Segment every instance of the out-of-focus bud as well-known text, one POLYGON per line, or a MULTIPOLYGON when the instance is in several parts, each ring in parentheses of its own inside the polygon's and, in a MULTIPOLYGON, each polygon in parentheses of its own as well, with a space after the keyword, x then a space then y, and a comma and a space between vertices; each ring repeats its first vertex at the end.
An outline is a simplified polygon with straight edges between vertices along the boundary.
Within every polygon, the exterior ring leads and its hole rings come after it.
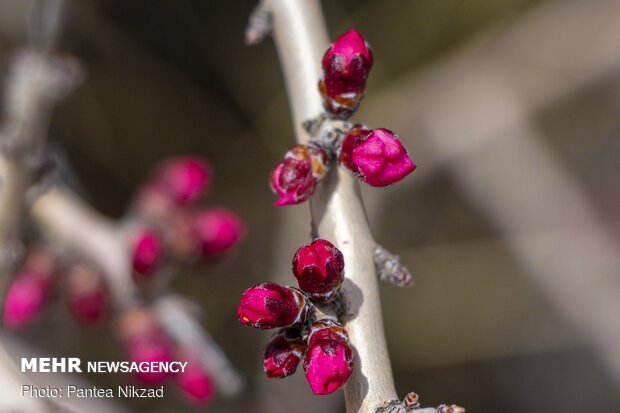
MULTIPOLYGON (((129 358, 131 362, 141 363, 146 362, 146 363, 159 362, 167 363, 173 361, 173 350, 171 342, 166 338, 162 337, 158 338, 151 337, 139 340, 131 344, 128 350, 129 358)), ((151 371, 138 371, 133 373, 137 379, 142 382, 149 385, 154 385, 162 383, 170 374, 171 372, 150 370, 151 371)))
POLYGON ((133 277, 137 282, 141 282, 147 279, 158 270, 163 262, 164 254, 161 238, 157 232, 149 228, 144 228, 137 231, 133 236, 133 241, 132 245, 133 253, 133 277))
POLYGON ((103 319, 109 310, 109 293, 102 276, 96 269, 84 264, 73 264, 67 271, 65 277, 65 291, 68 308, 73 317, 79 322, 85 325, 92 325, 103 319))
POLYGON ((141 215, 154 219, 168 219, 173 212, 180 206, 186 205, 198 199, 207 189, 211 181, 212 173, 208 162, 203 158, 195 156, 179 156, 162 161, 154 170, 149 180, 139 192, 134 202, 136 208, 141 215))
POLYGON ((167 194, 174 203, 178 205, 185 205, 195 200, 201 196, 209 186, 212 174, 210 166, 206 160, 197 156, 182 156, 168 159, 162 162, 156 169, 153 178, 153 182, 163 193, 167 194))
POLYGON ((343 118, 348 118, 357 108, 365 93, 366 81, 373 63, 373 57, 370 48, 357 30, 349 30, 335 41, 326 52, 322 61, 324 75, 319 84, 319 89, 323 97, 325 109, 333 115, 343 118))
POLYGON ((327 170, 326 166, 327 156, 326 152, 317 146, 313 145, 304 145, 298 144, 289 149, 284 156, 284 160, 277 165, 272 172, 270 182, 272 190, 281 197, 273 204, 276 206, 298 204, 307 200, 314 193, 319 182, 324 176, 327 170))
POLYGON ((286 328, 276 332, 267 345, 265 350, 263 362, 264 369, 268 377, 273 378, 282 378, 291 375, 295 372, 300 361, 305 351, 306 345, 297 328, 286 328))
POLYGON ((464 413, 466 412, 465 408, 455 405, 448 406, 448 405, 443 404, 439 406, 436 408, 437 413, 464 413))
POLYGON ((16 330, 24 327, 35 319, 39 315, 43 308, 46 301, 47 294, 47 290, 41 281, 35 277, 23 274, 19 276, 13 281, 8 290, 3 317, 4 324, 8 329, 16 330))
POLYGON ((349 132, 343 141, 339 157, 340 164, 351 171, 363 181, 369 185, 379 187, 389 185, 402 179, 417 167, 409 157, 407 152, 394 133, 386 129, 380 129, 368 130, 356 124, 349 132))
POLYGON ((289 326, 304 321, 307 313, 307 305, 304 296, 298 291, 289 287, 283 287, 275 283, 267 282, 255 286, 247 290, 242 297, 238 309, 238 316, 241 323, 255 328, 264 329, 289 326))
POLYGON ((15 275, 13 280, 8 289, 3 316, 4 325, 10 329, 16 330, 24 327, 30 323, 41 313, 54 285, 56 278, 56 260, 49 250, 41 249, 30 253, 25 262, 15 275))
MULTIPOLYGON (((154 313, 146 306, 138 305, 125 310, 118 317, 116 325, 117 334, 127 353, 130 361, 139 363, 144 362, 168 362, 173 360, 173 346, 171 341, 161 327, 154 313)), ((155 385, 164 381, 168 376, 170 372, 143 372, 137 371, 135 376, 138 380, 146 384, 155 385)))
POLYGON ((303 366, 307 380, 313 392, 318 395, 331 394, 344 385, 352 372, 353 364, 353 354, 346 331, 342 326, 332 320, 321 320, 312 324, 308 340, 308 349, 305 356, 303 366))
POLYGON ((127 309, 118 315, 115 325, 116 334, 123 345, 128 349, 135 342, 148 338, 158 339, 166 336, 152 310, 142 305, 138 305, 127 309))
POLYGON ((323 301, 330 299, 340 286, 344 279, 344 259, 342 253, 332 244, 328 241, 321 239, 317 239, 311 243, 300 248, 295 254, 292 263, 293 274, 297 278, 300 289, 316 300, 323 301))
POLYGON ((409 411, 419 408, 420 404, 419 401, 419 397, 415 392, 411 392, 407 394, 403 400, 403 405, 405 409, 409 411))
POLYGON ((218 208, 199 211, 193 216, 193 232, 197 240, 200 252, 203 257, 208 258, 221 254, 229 250, 237 244, 243 237, 245 230, 243 221, 235 214, 231 211, 223 208, 218 208))
POLYGON ((215 387, 212 378, 200 364, 198 360, 193 358, 188 360, 185 370, 176 374, 175 379, 178 386, 187 400, 196 405, 204 406, 211 403, 215 395, 215 387))

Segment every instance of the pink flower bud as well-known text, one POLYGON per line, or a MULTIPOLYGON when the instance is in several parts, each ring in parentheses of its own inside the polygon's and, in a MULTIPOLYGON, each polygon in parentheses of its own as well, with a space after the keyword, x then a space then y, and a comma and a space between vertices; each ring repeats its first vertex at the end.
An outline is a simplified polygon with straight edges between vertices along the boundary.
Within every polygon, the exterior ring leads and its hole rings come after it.
POLYGON ((5 303, 3 318, 4 323, 7 328, 14 330, 22 328, 33 321, 38 316, 42 310, 46 301, 47 295, 47 289, 44 284, 35 276, 28 274, 20 274, 12 283, 9 287, 5 303))
MULTIPOLYGON (((170 339, 162 329, 155 315, 151 309, 142 305, 137 305, 127 309, 119 314, 116 325, 116 332, 128 355, 129 361, 138 363, 145 362, 168 362, 173 360, 173 345, 170 339)), ((134 376, 140 381, 147 384, 154 385, 161 383, 168 377, 169 372, 139 372, 134 372, 134 376)))
POLYGON ((319 182, 323 177, 326 172, 326 166, 327 156, 324 150, 316 146, 312 145, 308 146, 299 144, 292 147, 286 153, 283 161, 278 164, 272 172, 270 182, 272 190, 281 197, 273 204, 276 206, 298 204, 307 200, 314 193, 319 182))
POLYGON ((163 261, 163 249, 162 242, 158 233, 149 228, 145 228, 138 231, 133 238, 133 279, 139 282, 148 278, 159 269, 163 261))
POLYGON ((241 323, 253 327, 261 329, 265 329, 288 326, 305 320, 307 311, 306 301, 300 292, 290 287, 283 287, 275 283, 267 282, 255 286, 247 290, 242 297, 238 309, 238 316, 241 323))
POLYGON ((176 205, 185 205, 195 200, 201 196, 210 184, 211 178, 211 170, 207 161, 201 157, 193 156, 181 156, 168 159, 164 161, 156 168, 151 182, 163 193, 167 195, 176 205))
POLYGON ((353 354, 349 343, 348 336, 344 328, 337 323, 329 320, 322 320, 312 324, 308 340, 308 348, 303 365, 306 377, 313 392, 318 395, 331 394, 345 384, 352 372, 353 364, 353 354))
POLYGON ((300 289, 315 299, 321 301, 325 301, 332 297, 334 292, 339 288, 344 279, 344 259, 342 254, 334 245, 327 241, 322 239, 318 239, 307 245, 302 247, 295 253, 292 264, 293 273, 297 279, 300 289))
POLYGON ((306 345, 300 334, 299 330, 295 328, 286 328, 277 332, 270 340, 265 350, 263 363, 264 369, 268 377, 273 378, 282 378, 293 374, 296 370, 305 350, 306 345))
POLYGON ((385 186, 399 181, 414 170, 416 166, 409 157, 407 152, 394 133, 386 129, 368 130, 356 125, 349 132, 343 142, 338 161, 366 183, 372 186, 385 186))
POLYGON ((3 316, 3 320, 6 327, 10 329, 16 330, 24 327, 30 323, 41 313, 54 285, 56 277, 56 261, 49 251, 45 250, 38 250, 29 255, 24 264, 15 275, 11 284, 8 289, 3 316))
POLYGON ((76 264, 67 270, 65 278, 65 284, 67 303, 70 312, 77 321, 85 325, 92 325, 104 318, 109 310, 109 296, 107 288, 101 275, 98 271, 84 264, 76 264))
POLYGON ((202 406, 209 404, 213 400, 215 393, 215 387, 211 378, 204 368, 201 367, 199 362, 195 360, 189 360, 185 370, 176 374, 175 379, 178 386, 189 401, 194 404, 202 406))
MULTIPOLYGON (((173 361, 173 352, 172 345, 166 337, 149 337, 149 338, 136 341, 129 346, 129 358, 131 362, 141 363, 145 362, 149 363, 154 362, 163 362, 165 363, 173 361)), ((162 371, 135 371, 134 376, 140 381, 149 385, 154 385, 162 383, 170 374, 170 372, 162 371)))
POLYGON ((334 115, 344 118, 349 117, 357 108, 365 93, 366 81, 373 63, 372 53, 368 45, 357 30, 349 30, 335 41, 326 52, 323 58, 323 65, 324 77, 319 83, 319 88, 324 100, 325 108, 334 115))
POLYGON ((244 235, 245 230, 243 222, 238 216, 231 211, 223 208, 210 209, 197 212, 193 218, 193 230, 198 242, 200 251, 203 257, 211 257, 226 252, 238 243, 244 235))

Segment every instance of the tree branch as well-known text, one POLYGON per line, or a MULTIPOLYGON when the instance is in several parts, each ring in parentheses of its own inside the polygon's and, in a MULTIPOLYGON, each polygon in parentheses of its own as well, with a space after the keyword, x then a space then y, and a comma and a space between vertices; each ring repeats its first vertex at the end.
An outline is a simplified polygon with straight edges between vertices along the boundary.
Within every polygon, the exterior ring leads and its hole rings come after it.
MULTIPOLYGON (((122 308, 135 304, 137 297, 137 292, 132 278, 129 242, 126 231, 116 223, 100 215, 80 199, 62 187, 55 187, 42 196, 32 205, 31 212, 32 218, 42 230, 53 242, 90 259, 102 269, 110 287, 117 307, 122 308)), ((235 395, 241 390, 243 382, 240 376, 225 357, 217 345, 172 294, 165 294, 156 300, 153 306, 166 333, 184 347, 196 351, 202 363, 216 381, 222 394, 229 396, 235 395)))
MULTIPOLYGON (((347 412, 372 412, 386 402, 397 398, 384 334, 377 280, 374 267, 374 253, 375 243, 368 225, 356 178, 346 171, 334 166, 327 175, 310 202, 313 227, 320 236, 335 243, 344 255, 346 276, 342 289, 342 295, 346 303, 347 313, 342 320, 347 330, 355 352, 356 360, 354 370, 345 388, 347 412)), ((272 12, 274 38, 282 66, 291 108, 296 140, 302 144, 311 138, 302 126, 303 121, 317 117, 323 110, 317 85, 320 75, 320 65, 323 54, 328 46, 326 29, 318 0, 268 0, 265 5, 272 12)))

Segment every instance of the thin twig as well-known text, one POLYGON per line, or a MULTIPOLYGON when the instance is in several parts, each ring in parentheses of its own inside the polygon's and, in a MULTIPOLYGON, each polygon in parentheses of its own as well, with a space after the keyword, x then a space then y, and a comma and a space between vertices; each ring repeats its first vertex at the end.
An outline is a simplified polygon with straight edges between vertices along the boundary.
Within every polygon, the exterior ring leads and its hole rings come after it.
MULTIPOLYGON (((346 279, 341 290, 348 310, 343 319, 355 351, 356 360, 354 370, 345 388, 347 412, 372 412, 385 402, 397 398, 384 334, 374 261, 374 242, 366 218, 357 182, 351 174, 339 168, 332 168, 312 199, 310 207, 314 227, 320 236, 334 242, 344 254, 346 265, 346 279)), ((323 109, 317 85, 320 74, 320 64, 322 56, 328 45, 325 25, 319 2, 315 0, 268 0, 266 6, 272 14, 274 38, 283 70, 293 118, 296 140, 301 143, 309 142, 310 136, 303 126, 305 120, 317 118, 323 109)))

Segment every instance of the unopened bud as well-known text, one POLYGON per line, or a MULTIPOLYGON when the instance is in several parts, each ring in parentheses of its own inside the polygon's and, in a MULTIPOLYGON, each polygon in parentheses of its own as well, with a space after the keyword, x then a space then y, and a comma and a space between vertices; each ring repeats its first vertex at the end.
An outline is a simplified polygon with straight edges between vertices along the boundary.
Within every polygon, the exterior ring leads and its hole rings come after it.
POLYGON ((339 157, 340 164, 351 171, 363 181, 369 185, 379 187, 389 185, 402 179, 417 167, 409 157, 407 152, 394 133, 386 129, 379 129, 369 130, 359 126, 355 126, 349 132, 343 142, 339 157))
POLYGON ((373 63, 373 57, 370 48, 357 30, 349 30, 335 41, 326 52, 322 61, 324 75, 319 84, 319 89, 323 97, 325 109, 333 115, 343 118, 348 118, 357 108, 365 93, 366 87, 366 81, 373 63))
POLYGON ((276 206, 298 204, 303 202, 310 198, 315 191, 318 184, 325 174, 326 170, 327 155, 325 151, 317 146, 313 145, 304 145, 298 144, 289 149, 285 155, 284 160, 277 165, 272 172, 270 182, 272 190, 281 197, 273 204, 276 206))
POLYGON ((52 291, 56 278, 56 259, 48 250, 40 249, 29 254, 23 265, 18 271, 9 287, 5 301, 3 317, 4 324, 7 328, 15 330, 22 328, 31 323, 42 311, 52 291))
POLYGON ((255 286, 247 290, 242 297, 238 309, 238 316, 241 323, 255 328, 264 329, 289 326, 304 321, 307 313, 307 306, 304 296, 298 291, 289 287, 283 287, 275 283, 267 282, 255 286))
POLYGON ((314 393, 320 395, 333 393, 345 384, 352 372, 354 359, 353 354, 346 331, 340 324, 329 320, 322 320, 312 324, 308 340, 308 349, 305 356, 303 365, 306 377, 311 388, 314 393))
POLYGON ((291 375, 295 372, 304 353, 306 345, 297 328, 286 328, 277 332, 271 339, 266 347, 263 362, 264 369, 268 377, 273 378, 282 378, 291 375))
POLYGON ((300 289, 315 299, 321 301, 328 300, 340 286, 344 279, 344 259, 342 253, 332 244, 328 241, 321 239, 317 239, 311 243, 302 247, 295 253, 292 264, 293 274, 297 278, 300 289))
POLYGON ((109 310, 109 294, 102 276, 99 271, 85 264, 74 264, 67 270, 65 278, 65 292, 67 301, 67 305, 72 316, 79 322, 86 325, 90 325, 99 321, 106 315, 109 310))
POLYGON ((236 214, 231 211, 224 208, 217 208, 215 209, 209 209, 197 212, 193 218, 193 230, 198 242, 201 255, 206 258, 212 257, 226 252, 236 245, 242 238, 245 232, 244 223, 236 214))
POLYGON ((149 228, 144 228, 136 232, 133 236, 133 276, 134 280, 141 282, 147 279, 157 271, 163 262, 164 254, 162 240, 157 232, 149 228))

